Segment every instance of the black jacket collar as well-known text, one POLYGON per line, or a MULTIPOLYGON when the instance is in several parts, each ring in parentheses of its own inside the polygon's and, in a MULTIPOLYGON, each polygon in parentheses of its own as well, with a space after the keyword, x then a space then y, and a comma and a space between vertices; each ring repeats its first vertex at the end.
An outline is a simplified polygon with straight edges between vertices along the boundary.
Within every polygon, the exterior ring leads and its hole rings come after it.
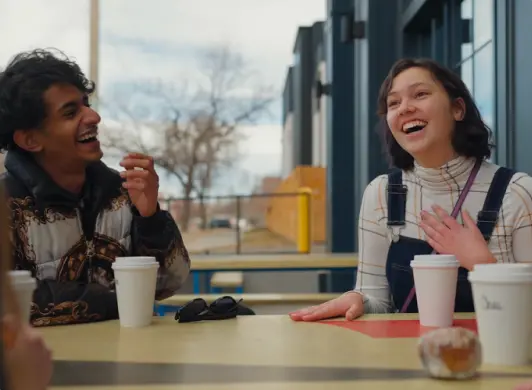
POLYGON ((102 161, 92 164, 87 167, 87 176, 83 194, 74 194, 58 186, 40 165, 38 165, 32 156, 25 152, 17 150, 13 150, 8 152, 5 159, 5 166, 7 173, 15 179, 18 183, 23 185, 35 200, 36 203, 44 207, 53 206, 75 207, 79 205, 82 197, 94 204, 105 202, 111 198, 118 195, 121 187, 122 179, 116 171, 109 168, 102 161))

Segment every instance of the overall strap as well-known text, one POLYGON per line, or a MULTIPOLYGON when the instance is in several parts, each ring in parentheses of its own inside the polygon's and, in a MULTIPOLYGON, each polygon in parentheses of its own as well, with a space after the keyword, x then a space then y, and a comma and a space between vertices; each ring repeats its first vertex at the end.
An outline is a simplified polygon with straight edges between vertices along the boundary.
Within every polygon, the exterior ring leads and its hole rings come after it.
POLYGON ((477 226, 488 243, 496 225, 500 209, 501 208, 506 191, 511 179, 516 172, 510 168, 500 167, 496 172, 494 176, 489 189, 482 209, 477 216, 477 226))
MULTIPOLYGON (((455 205, 451 214, 451 218, 456 218, 459 213, 464 202, 471 189, 475 179, 480 169, 482 162, 481 160, 477 160, 473 168, 470 173, 467 181, 455 205)), ((405 313, 415 295, 416 290, 414 285, 411 290, 403 305, 401 309, 401 313, 405 313)), ((434 250, 433 253, 437 253, 434 250)))
POLYGON ((395 228, 402 229, 406 224, 405 219, 406 211, 407 187, 403 185, 402 178, 402 170, 398 169, 392 171, 388 174, 387 197, 387 205, 388 211, 387 226, 395 232, 395 228))

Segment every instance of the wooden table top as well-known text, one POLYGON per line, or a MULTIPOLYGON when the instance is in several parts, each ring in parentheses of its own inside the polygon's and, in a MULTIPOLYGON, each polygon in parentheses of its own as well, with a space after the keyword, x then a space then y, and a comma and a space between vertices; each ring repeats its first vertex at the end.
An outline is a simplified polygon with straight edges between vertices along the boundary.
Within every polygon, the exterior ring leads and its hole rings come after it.
MULTIPOLYGON (((115 321, 72 326, 42 328, 46 340, 53 350, 56 367, 52 389, 71 390, 96 388, 100 390, 153 389, 228 390, 261 389, 320 390, 327 387, 337 390, 368 389, 381 390, 397 384, 412 390, 439 389, 510 389, 532 375, 532 367, 511 368, 497 367, 483 367, 481 377, 471 381, 448 382, 429 379, 421 368, 416 352, 417 338, 374 338, 350 329, 323 323, 294 323, 286 316, 249 316, 228 320, 180 324, 171 317, 155 318, 152 326, 140 329, 124 329, 115 321)), ((391 319, 386 315, 364 316, 370 321, 391 319)), ((395 314, 392 319, 416 319, 412 316, 395 314)))
POLYGON ((299 269, 303 270, 310 269, 347 269, 357 267, 358 263, 357 255, 354 253, 313 253, 309 254, 263 254, 219 255, 191 255, 191 270, 194 271, 252 270, 276 270, 299 269))

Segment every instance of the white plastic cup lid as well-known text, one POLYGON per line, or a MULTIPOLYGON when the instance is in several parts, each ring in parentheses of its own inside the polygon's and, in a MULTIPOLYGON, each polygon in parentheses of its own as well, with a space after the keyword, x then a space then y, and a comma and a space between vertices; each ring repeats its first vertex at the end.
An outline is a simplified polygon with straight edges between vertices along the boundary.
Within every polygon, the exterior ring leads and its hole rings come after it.
POLYGON ((414 257, 414 261, 420 261, 418 262, 427 261, 444 261, 451 262, 449 261, 455 262, 457 261, 455 256, 453 255, 428 254, 426 255, 415 255, 414 257))
POLYGON ((497 273, 527 273, 532 272, 532 263, 489 263, 487 264, 476 264, 474 267, 472 272, 479 273, 483 273, 487 272, 492 273, 492 272, 497 273))
POLYGON ((143 263, 137 264, 129 264, 125 265, 114 263, 112 265, 112 269, 115 270, 142 270, 155 268, 159 268, 159 263, 155 262, 156 263, 147 263, 141 264, 143 263))
POLYGON ((532 273, 530 272, 499 273, 491 272, 477 272, 473 271, 468 273, 468 279, 472 284, 477 283, 503 284, 514 283, 532 283, 532 273))
POLYGON ((411 267, 458 267, 459 263, 454 255, 417 255, 410 263, 411 267))
POLYGON ((8 272, 10 278, 13 283, 17 283, 26 282, 33 279, 31 275, 31 272, 26 270, 12 270, 8 272))
POLYGON ((155 258, 156 257, 142 257, 140 256, 136 257, 133 256, 129 257, 117 257, 115 260, 114 265, 125 266, 130 266, 147 265, 156 264, 157 262, 155 258))

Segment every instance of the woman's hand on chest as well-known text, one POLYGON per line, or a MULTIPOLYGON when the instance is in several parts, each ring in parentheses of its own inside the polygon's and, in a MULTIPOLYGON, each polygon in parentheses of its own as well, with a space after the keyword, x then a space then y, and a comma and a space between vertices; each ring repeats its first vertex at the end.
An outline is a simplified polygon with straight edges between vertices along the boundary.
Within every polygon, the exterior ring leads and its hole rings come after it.
POLYGON ((463 267, 471 271, 475 264, 493 262, 497 261, 491 253, 485 240, 482 234, 474 221, 467 211, 462 211, 464 226, 461 225, 444 210, 440 207, 436 205, 432 207, 434 215, 425 211, 421 211, 421 219, 420 226, 426 234, 427 241, 435 251, 441 254, 450 254, 454 255, 463 267))

